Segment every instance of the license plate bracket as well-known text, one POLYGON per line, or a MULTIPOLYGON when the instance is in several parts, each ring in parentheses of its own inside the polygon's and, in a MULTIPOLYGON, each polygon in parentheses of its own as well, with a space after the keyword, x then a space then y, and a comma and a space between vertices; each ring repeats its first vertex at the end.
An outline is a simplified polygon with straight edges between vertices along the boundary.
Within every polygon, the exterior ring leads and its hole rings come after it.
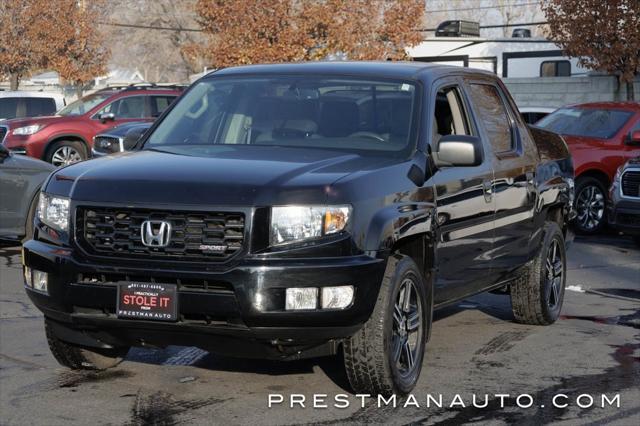
POLYGON ((177 284, 134 282, 125 282, 118 285, 117 314, 119 318, 159 321, 177 321, 178 317, 177 312, 178 299, 177 284))

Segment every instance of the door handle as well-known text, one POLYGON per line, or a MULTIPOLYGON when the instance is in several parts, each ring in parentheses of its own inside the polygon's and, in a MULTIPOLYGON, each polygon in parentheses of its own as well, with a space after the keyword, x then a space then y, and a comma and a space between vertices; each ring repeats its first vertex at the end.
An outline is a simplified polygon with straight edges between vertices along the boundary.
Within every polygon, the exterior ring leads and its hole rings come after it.
POLYGON ((483 183, 483 188, 484 198, 486 203, 490 203, 492 200, 493 195, 493 191, 492 182, 488 180, 484 180, 483 183))

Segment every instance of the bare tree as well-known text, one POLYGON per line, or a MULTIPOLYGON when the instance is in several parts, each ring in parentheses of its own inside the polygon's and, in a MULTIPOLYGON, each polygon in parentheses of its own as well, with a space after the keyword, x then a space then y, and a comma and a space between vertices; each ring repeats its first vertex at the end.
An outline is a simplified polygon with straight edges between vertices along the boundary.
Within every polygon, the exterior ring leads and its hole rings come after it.
POLYGON ((202 46, 187 45, 184 50, 188 55, 207 54, 215 66, 225 66, 241 64, 321 59, 333 55, 342 55, 352 59, 401 59, 406 57, 405 48, 420 42, 421 36, 415 29, 421 21, 424 10, 424 0, 392 0, 380 1, 358 0, 251 0, 235 1, 213 0, 198 0, 196 7, 201 27, 209 37, 209 44, 202 46))
POLYGON ((198 28, 194 7, 196 0, 183 0, 179 1, 167 0, 116 0, 107 21, 120 24, 151 27, 156 29, 123 27, 103 25, 110 33, 109 40, 113 54, 112 65, 124 68, 135 68, 139 70, 146 81, 161 82, 187 81, 189 75, 201 70, 206 62, 196 58, 188 58, 181 46, 188 44, 196 44, 203 43, 205 39, 201 33, 188 30, 198 28), (171 28, 171 30, 161 30, 157 28, 171 28))
POLYGON ((565 51, 570 56, 578 58, 581 65, 591 69, 605 71, 618 76, 620 82, 626 84, 627 100, 634 100, 633 80, 640 71, 640 0, 545 0, 541 3, 549 25, 549 34, 565 51))
POLYGON ((9 78, 11 90, 17 90, 21 79, 32 72, 47 66, 55 48, 59 46, 62 41, 60 33, 56 31, 60 23, 60 15, 57 8, 52 8, 50 2, 45 0, 0 0, 0 77, 9 78))

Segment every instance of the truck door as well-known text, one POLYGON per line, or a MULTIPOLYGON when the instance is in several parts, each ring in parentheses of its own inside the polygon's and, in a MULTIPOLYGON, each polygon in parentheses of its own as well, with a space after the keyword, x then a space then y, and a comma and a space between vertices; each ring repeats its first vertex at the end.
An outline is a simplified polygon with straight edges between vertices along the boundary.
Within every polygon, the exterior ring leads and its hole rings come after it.
POLYGON ((537 246, 534 242, 535 220, 535 209, 538 197, 535 182, 536 165, 539 159, 537 150, 529 132, 503 87, 494 79, 466 81, 476 117, 481 123, 483 133, 482 138, 488 142, 492 152, 490 159, 493 166, 494 176, 492 191, 496 209, 494 243, 490 254, 495 282, 507 279, 514 269, 525 264, 532 256, 537 246))
MULTIPOLYGON (((493 178, 493 165, 486 146, 483 164, 473 167, 442 167, 433 175, 433 182, 435 186, 437 213, 437 243, 435 304, 442 304, 461 298, 473 292, 473 289, 485 287, 491 282, 491 262, 490 257, 493 241, 494 202, 491 191, 493 178)), ((440 137, 451 134, 478 135, 475 124, 470 119, 468 105, 458 80, 445 80, 434 86, 431 96, 432 126, 431 145, 433 150, 440 137)))

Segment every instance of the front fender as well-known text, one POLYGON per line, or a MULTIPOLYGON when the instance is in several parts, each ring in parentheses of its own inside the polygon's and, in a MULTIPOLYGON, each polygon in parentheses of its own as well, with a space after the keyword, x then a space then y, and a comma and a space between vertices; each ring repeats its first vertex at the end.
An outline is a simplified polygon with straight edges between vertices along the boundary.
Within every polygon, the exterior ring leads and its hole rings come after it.
POLYGON ((435 211, 435 203, 430 203, 420 202, 418 203, 400 203, 387 206, 377 211, 372 217, 366 235, 366 240, 364 244, 365 250, 370 251, 388 251, 401 239, 423 234, 433 234, 435 211))

